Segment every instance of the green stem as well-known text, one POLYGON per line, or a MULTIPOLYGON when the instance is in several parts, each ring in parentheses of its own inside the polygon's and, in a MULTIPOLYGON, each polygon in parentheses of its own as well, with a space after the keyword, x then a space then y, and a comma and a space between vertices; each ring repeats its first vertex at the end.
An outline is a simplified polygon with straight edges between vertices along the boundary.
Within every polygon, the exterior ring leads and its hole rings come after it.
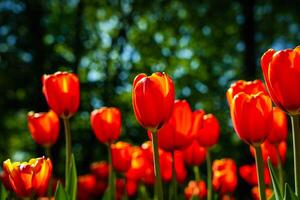
POLYGON ((158 200, 163 200, 163 194, 162 183, 160 171, 159 156, 158 141, 158 137, 155 130, 154 132, 152 129, 152 139, 153 151, 154 167, 155 177, 156 179, 155 184, 157 188, 157 194, 158 200))
POLYGON ((71 162, 70 161, 72 152, 71 137, 70 127, 69 118, 67 117, 63 117, 64 126, 65 130, 65 135, 66 149, 66 156, 65 173, 65 180, 67 184, 69 183, 68 179, 69 175, 70 167, 71 162))
POLYGON ((208 200, 212 200, 213 193, 212 188, 212 171, 211 158, 209 149, 207 149, 206 162, 207 160, 207 188, 208 192, 207 197, 208 200))
POLYGON ((113 200, 115 199, 115 195, 116 191, 115 192, 115 187, 114 172, 112 162, 112 157, 111 144, 108 144, 108 152, 109 168, 109 176, 108 185, 109 183, 108 187, 110 196, 110 198, 108 199, 113 200))
POLYGON ((200 175, 199 168, 198 166, 193 166, 193 168, 195 179, 196 181, 200 181, 201 179, 200 175))
MULTIPOLYGON (((52 175, 51 175, 48 185, 47 193, 49 200, 51 199, 52 195, 52 185, 53 179, 52 175)), ((49 146, 45 147, 45 153, 47 158, 52 159, 51 156, 51 148, 52 147, 49 146)))
POLYGON ((175 153, 173 150, 172 155, 172 181, 171 186, 170 190, 171 189, 169 197, 169 200, 176 200, 177 198, 177 182, 176 178, 175 163, 175 153))
POLYGON ((276 150, 276 155, 278 163, 278 167, 277 165, 279 178, 280 188, 281 192, 283 192, 284 183, 283 176, 283 171, 282 162, 280 156, 279 150, 279 146, 278 144, 275 146, 276 150))
POLYGON ((255 155, 256 167, 258 179, 258 189, 259 187, 260 200, 266 200, 266 192, 265 194, 266 188, 264 180, 264 165, 263 161, 262 154, 261 146, 259 145, 255 146, 254 145, 255 151, 255 155))
POLYGON ((294 168, 295 186, 295 192, 298 197, 300 190, 300 132, 299 115, 296 116, 291 116, 292 127, 293 143, 294 162, 294 168))

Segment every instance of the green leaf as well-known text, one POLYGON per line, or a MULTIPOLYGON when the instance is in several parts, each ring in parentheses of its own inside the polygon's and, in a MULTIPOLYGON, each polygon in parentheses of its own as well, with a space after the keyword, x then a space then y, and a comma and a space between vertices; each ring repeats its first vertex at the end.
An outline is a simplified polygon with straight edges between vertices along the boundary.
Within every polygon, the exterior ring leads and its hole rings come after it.
POLYGON ((8 195, 8 193, 2 183, 1 185, 1 189, 0 193, 1 191, 0 196, 0 200, 6 200, 8 195))
POLYGON ((269 168, 272 181, 273 188, 275 196, 275 199, 278 200, 282 200, 283 198, 281 193, 279 184, 278 180, 276 176, 276 174, 271 163, 270 158, 268 158, 268 166, 269 168))
POLYGON ((76 200, 77 188, 77 175, 75 159, 73 153, 71 156, 70 174, 69 175, 68 183, 66 183, 66 191, 71 200, 76 200))
POLYGON ((285 185, 285 191, 284 200, 298 200, 298 197, 296 196, 291 188, 287 182, 285 185))
POLYGON ((193 195, 190 199, 191 200, 198 200, 199 198, 197 196, 193 195))
POLYGON ((271 197, 268 198, 268 200, 276 200, 274 193, 273 193, 271 197))
POLYGON ((66 192, 65 191, 63 187, 60 182, 59 182, 56 189, 55 196, 55 200, 67 200, 69 199, 66 192))

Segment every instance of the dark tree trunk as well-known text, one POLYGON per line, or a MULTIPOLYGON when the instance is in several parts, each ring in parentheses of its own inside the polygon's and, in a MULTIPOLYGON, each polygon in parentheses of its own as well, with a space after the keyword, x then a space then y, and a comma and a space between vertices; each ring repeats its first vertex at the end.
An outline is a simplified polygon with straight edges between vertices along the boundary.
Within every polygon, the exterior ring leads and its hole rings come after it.
POLYGON ((250 80, 255 78, 256 76, 256 70, 257 68, 255 56, 256 51, 255 46, 255 28, 254 11, 255 1, 253 0, 241 0, 241 4, 243 11, 244 19, 244 23, 242 27, 242 38, 245 44, 244 64, 245 68, 244 71, 244 75, 245 79, 250 80))

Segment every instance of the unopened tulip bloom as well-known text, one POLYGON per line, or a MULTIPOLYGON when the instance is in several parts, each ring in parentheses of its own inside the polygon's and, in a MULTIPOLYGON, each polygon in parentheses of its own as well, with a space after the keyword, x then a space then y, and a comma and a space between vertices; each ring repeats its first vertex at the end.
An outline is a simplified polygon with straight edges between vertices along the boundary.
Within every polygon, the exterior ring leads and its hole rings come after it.
POLYGON ((277 51, 270 49, 264 53, 261 59, 261 65, 265 81, 270 95, 274 103, 279 107, 285 111, 292 115, 300 115, 300 78, 300 45, 294 49, 288 49, 277 51))
POLYGON ((216 117, 212 114, 207 114, 203 116, 203 127, 199 130, 197 131, 196 136, 198 143, 202 146, 208 148, 210 148, 216 144, 217 144, 219 138, 220 132, 220 126, 218 121, 216 117))
POLYGON ((11 187, 12 185, 13 190, 19 197, 23 197, 42 196, 44 195, 47 189, 50 178, 52 174, 52 165, 51 160, 42 157, 40 158, 36 158, 32 159, 28 162, 17 162, 11 163, 10 159, 3 162, 3 167, 4 171, 8 174, 11 187))
POLYGON ((40 145, 44 146, 45 147, 49 147, 56 143, 57 140, 59 135, 60 128, 59 119, 55 112, 54 113, 51 109, 49 112, 36 113, 32 112, 32 111, 28 113, 27 117, 29 130, 34 141, 40 145))
POLYGON ((131 165, 132 147, 129 143, 123 142, 120 141, 115 144, 113 144, 111 145, 112 157, 112 163, 115 170, 119 172, 125 172, 129 169, 131 165))
POLYGON ((198 166, 202 164, 205 161, 206 157, 206 150, 204 147, 200 146, 196 140, 194 140, 191 145, 190 145, 185 149, 182 151, 184 160, 187 165, 194 166, 198 166))
POLYGON ((121 113, 118 108, 110 107, 102 107, 102 108, 95 110, 91 113, 91 125, 94 132, 98 140, 103 143, 111 143, 117 139, 118 139, 121 131, 121 113))
POLYGON ((66 72, 57 72, 50 75, 43 75, 43 92, 47 101, 47 102, 50 107, 55 113, 61 117, 69 118, 77 112, 79 106, 80 100, 80 92, 79 79, 75 74, 66 72))
POLYGON ((237 181, 238 181, 236 165, 234 161, 230 159, 222 159, 220 160, 215 160, 213 163, 212 167, 213 175, 213 179, 212 181, 214 190, 220 192, 220 194, 222 194, 231 193, 235 191, 237 185, 237 181))
POLYGON ((186 200, 190 200, 193 196, 198 198, 199 199, 203 199, 207 196, 207 192, 206 185, 204 181, 191 181, 187 184, 189 185, 184 189, 185 198, 186 200))
MULTIPOLYGON (((239 173, 243 180, 247 182, 249 185, 253 186, 257 186, 258 184, 257 174, 256 165, 254 164, 252 165, 244 165, 239 168, 239 173)), ((269 185, 271 183, 271 179, 268 168, 266 167, 264 167, 264 178, 265 184, 269 185)))
POLYGON ((193 113, 188 102, 185 100, 176 100, 174 106, 173 112, 171 117, 169 121, 157 132, 158 136, 158 146, 163 149, 167 151, 171 151, 184 149, 185 148, 189 145, 190 145, 193 139, 192 127, 193 119, 193 113))
POLYGON ((249 95, 251 94, 255 94, 261 91, 266 93, 266 90, 264 85, 261 80, 248 81, 240 80, 231 84, 230 88, 228 89, 226 94, 227 100, 229 107, 231 107, 231 103, 235 95, 236 95, 241 92, 243 92, 249 95))
POLYGON ((273 121, 271 129, 267 139, 270 143, 277 145, 281 142, 286 140, 288 132, 287 121, 286 115, 282 110, 277 107, 273 108, 273 121))
POLYGON ((101 162, 96 162, 91 164, 90 169, 93 175, 94 175, 99 179, 103 180, 107 180, 109 172, 109 166, 107 162, 105 161, 99 161, 101 162))
POLYGON ((231 116, 234 128, 239 137, 244 141, 249 144, 254 145, 258 145, 264 142, 268 135, 271 127, 272 119, 273 121, 272 103, 269 97, 265 93, 261 92, 254 94, 249 95, 243 92, 235 95, 231 105, 231 116))
POLYGON ((175 94, 174 85, 172 79, 165 73, 157 72, 148 77, 146 74, 140 74, 135 77, 133 84, 132 97, 132 101, 135 115, 140 124, 146 129, 157 130, 163 126, 169 119, 172 113, 174 102, 175 94))
POLYGON ((95 188, 96 190, 96 179, 94 175, 90 174, 88 174, 84 175, 78 176, 77 186, 78 188, 77 196, 79 200, 87 200, 92 198, 94 194, 93 195, 95 188))

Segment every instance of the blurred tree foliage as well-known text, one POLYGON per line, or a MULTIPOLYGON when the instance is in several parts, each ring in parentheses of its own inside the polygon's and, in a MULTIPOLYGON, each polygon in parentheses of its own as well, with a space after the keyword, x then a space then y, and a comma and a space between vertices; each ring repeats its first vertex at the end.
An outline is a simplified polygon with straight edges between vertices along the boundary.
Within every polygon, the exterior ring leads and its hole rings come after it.
MULTIPOLYGON (((176 85, 176 98, 187 99, 193 109, 203 109, 208 113, 214 113, 220 121, 222 129, 220 141, 213 151, 214 158, 233 157, 239 165, 252 162, 247 145, 238 139, 231 125, 225 93, 231 82, 238 79, 249 80, 262 77, 259 63, 260 55, 269 48, 281 49, 296 46, 300 39, 300 15, 296 1, 281 1, 223 0, 183 1, 177 0, 169 1, 155 0, 151 1, 133 0, 53 0, 49 1, 29 0, 0 0, 0 86, 1 94, 0 103, 1 161, 9 157, 16 160, 44 154, 43 150, 32 141, 27 128, 26 116, 28 111, 47 111, 48 108, 42 93, 41 76, 46 73, 53 73, 58 70, 68 70, 77 73, 81 81, 81 103, 80 110, 71 122, 74 151, 77 159, 79 173, 88 172, 90 162, 107 158, 105 147, 98 142, 91 131, 89 117, 91 111, 102 106, 115 106, 121 108, 123 119, 122 139, 138 145, 147 139, 147 135, 135 119, 131 104, 131 85, 136 74, 143 72, 148 74, 155 71, 165 71, 173 77, 176 85)), ((64 141, 62 130, 60 140, 53 148, 56 175, 63 175, 64 141)), ((291 166, 291 153, 289 149, 287 168, 291 166)), ((250 191, 241 180, 240 189, 250 191)), ((244 195, 249 193, 238 192, 238 197, 245 199, 244 195)))

